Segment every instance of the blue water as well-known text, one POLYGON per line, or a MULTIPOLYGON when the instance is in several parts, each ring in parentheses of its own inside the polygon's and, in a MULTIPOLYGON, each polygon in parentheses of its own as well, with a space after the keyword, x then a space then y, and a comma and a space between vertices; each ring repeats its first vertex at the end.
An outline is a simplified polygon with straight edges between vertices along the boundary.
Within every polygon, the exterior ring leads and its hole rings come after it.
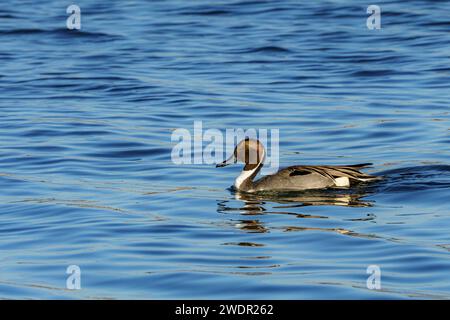
POLYGON ((81 9, 81 31, 66 30, 66 3, 59 1, 8 0, 0 3, 0 298, 126 299, 233 298, 258 299, 367 299, 450 298, 450 66, 450 1, 379 1, 370 4, 357 1, 110 1, 76 0, 81 9), (192 130, 194 121, 203 121, 204 128, 260 128, 280 130, 280 165, 375 163, 368 173, 382 173, 384 181, 347 190, 308 192, 288 197, 239 196, 228 189, 239 172, 240 166, 217 169, 212 165, 175 165, 171 160, 171 132, 178 127, 192 130), (70 264, 81 267, 81 290, 66 289, 66 269, 70 264), (366 26, 368 4, 380 5, 382 30, 369 30, 366 26), (381 290, 369 290, 366 285, 368 265, 378 265, 381 270, 381 290))

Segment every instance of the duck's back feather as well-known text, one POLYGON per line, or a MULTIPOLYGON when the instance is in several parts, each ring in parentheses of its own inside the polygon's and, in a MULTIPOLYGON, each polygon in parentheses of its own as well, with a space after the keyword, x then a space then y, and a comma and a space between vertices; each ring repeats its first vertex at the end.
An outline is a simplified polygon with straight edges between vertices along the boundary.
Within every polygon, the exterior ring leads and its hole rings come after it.
POLYGON ((265 176, 255 182, 254 186, 256 190, 275 189, 281 189, 298 190, 350 186, 352 182, 361 181, 371 181, 380 179, 382 177, 374 176, 358 171, 371 165, 370 163, 361 164, 340 166, 310 166, 306 165, 298 166, 292 166, 282 169, 273 175, 265 176))
POLYGON ((293 166, 283 169, 282 171, 286 170, 289 174, 289 176, 304 175, 308 172, 312 173, 316 173, 325 177, 329 178, 333 180, 340 177, 346 177, 350 179, 362 181, 367 181, 380 179, 380 177, 371 175, 364 173, 360 172, 361 169, 369 167, 372 163, 361 164, 340 166, 293 166))

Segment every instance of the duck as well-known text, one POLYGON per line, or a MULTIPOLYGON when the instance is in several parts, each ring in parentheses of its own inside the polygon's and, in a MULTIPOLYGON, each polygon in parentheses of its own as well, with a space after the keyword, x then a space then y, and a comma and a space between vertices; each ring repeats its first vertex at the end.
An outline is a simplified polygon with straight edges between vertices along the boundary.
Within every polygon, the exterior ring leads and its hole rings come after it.
POLYGON ((382 179, 382 177, 368 174, 362 172, 359 170, 370 167, 373 163, 367 163, 351 165, 320 165, 316 166, 310 165, 297 165, 286 167, 271 175, 266 175, 255 181, 254 180, 263 166, 266 153, 264 146, 258 139, 251 139, 247 137, 237 144, 232 155, 227 159, 220 163, 216 164, 216 167, 223 167, 240 162, 244 163, 244 167, 234 183, 234 187, 237 191, 249 193, 264 192, 304 191, 305 190, 336 188, 348 188, 356 184, 363 182, 369 182, 382 179))

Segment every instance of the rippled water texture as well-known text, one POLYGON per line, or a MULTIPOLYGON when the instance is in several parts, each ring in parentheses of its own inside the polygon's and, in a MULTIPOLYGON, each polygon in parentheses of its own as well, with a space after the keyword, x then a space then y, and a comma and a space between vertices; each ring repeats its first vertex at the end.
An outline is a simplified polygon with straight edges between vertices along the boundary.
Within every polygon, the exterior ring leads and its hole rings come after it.
POLYGON ((376 1, 382 10, 382 30, 367 30, 367 5, 357 1, 75 1, 82 9, 81 31, 66 30, 66 4, 60 1, 7 1, 0 3, 0 298, 134 298, 145 299, 183 298, 312 299, 450 298, 450 162, 450 82, 450 5, 448 1, 376 1), (351 189, 273 196, 242 196, 228 190, 240 170, 239 166, 217 169, 212 165, 174 165, 171 160, 171 132, 176 128, 192 129, 194 121, 203 121, 204 128, 263 128, 280 130, 280 165, 375 163, 369 172, 384 174, 384 181, 351 189), (70 264, 81 267, 81 290, 66 290, 66 269, 70 264), (368 265, 381 267, 381 290, 369 290, 366 285, 368 265))

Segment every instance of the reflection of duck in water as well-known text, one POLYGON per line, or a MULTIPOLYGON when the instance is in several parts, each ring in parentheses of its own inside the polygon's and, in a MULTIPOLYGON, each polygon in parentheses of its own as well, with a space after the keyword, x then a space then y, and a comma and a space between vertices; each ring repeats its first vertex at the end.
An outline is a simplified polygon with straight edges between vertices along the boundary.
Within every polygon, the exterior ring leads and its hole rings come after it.
POLYGON ((300 193, 288 192, 274 194, 266 193, 261 193, 257 194, 236 192, 235 196, 236 200, 242 200, 247 204, 259 201, 262 205, 265 201, 276 202, 280 204, 284 204, 284 206, 279 206, 276 208, 288 208, 293 207, 314 206, 327 205, 357 207, 368 207, 372 206, 372 202, 362 200, 363 197, 367 195, 367 193, 337 193, 326 190, 317 190, 313 191, 309 191, 300 193))
POLYGON ((245 163, 243 170, 237 178, 235 182, 235 186, 238 191, 249 192, 274 191, 299 191, 313 189, 320 189, 342 187, 349 187, 354 184, 360 182, 367 182, 381 179, 380 177, 369 175, 358 171, 369 166, 371 164, 362 164, 343 166, 291 166, 281 170, 272 175, 265 176, 256 181, 253 181, 263 165, 265 157, 265 151, 264 147, 259 141, 246 138, 237 145, 232 156, 228 159, 217 165, 216 167, 222 167, 238 161, 245 163))
MULTIPOLYGON (((372 206, 372 202, 365 202, 359 199, 368 194, 335 194, 325 191, 317 191, 313 192, 307 192, 305 196, 292 193, 285 193, 278 195, 246 193, 235 193, 235 199, 243 201, 243 205, 233 206, 231 200, 223 200, 218 202, 218 212, 225 214, 236 212, 245 217, 245 219, 231 220, 235 221, 234 226, 246 232, 255 233, 264 233, 269 232, 269 229, 278 229, 286 232, 293 231, 319 231, 334 232, 346 235, 369 238, 373 238, 377 236, 361 234, 347 229, 339 227, 332 227, 328 228, 292 225, 284 225, 269 228, 261 217, 265 215, 284 215, 302 219, 297 221, 304 221, 303 219, 329 219, 329 216, 313 214, 298 213, 298 207, 322 205, 329 205, 359 207, 367 207, 372 206)), ((348 219, 354 221, 370 221, 375 219, 375 215, 371 214, 367 214, 367 216, 353 219, 348 219)))

